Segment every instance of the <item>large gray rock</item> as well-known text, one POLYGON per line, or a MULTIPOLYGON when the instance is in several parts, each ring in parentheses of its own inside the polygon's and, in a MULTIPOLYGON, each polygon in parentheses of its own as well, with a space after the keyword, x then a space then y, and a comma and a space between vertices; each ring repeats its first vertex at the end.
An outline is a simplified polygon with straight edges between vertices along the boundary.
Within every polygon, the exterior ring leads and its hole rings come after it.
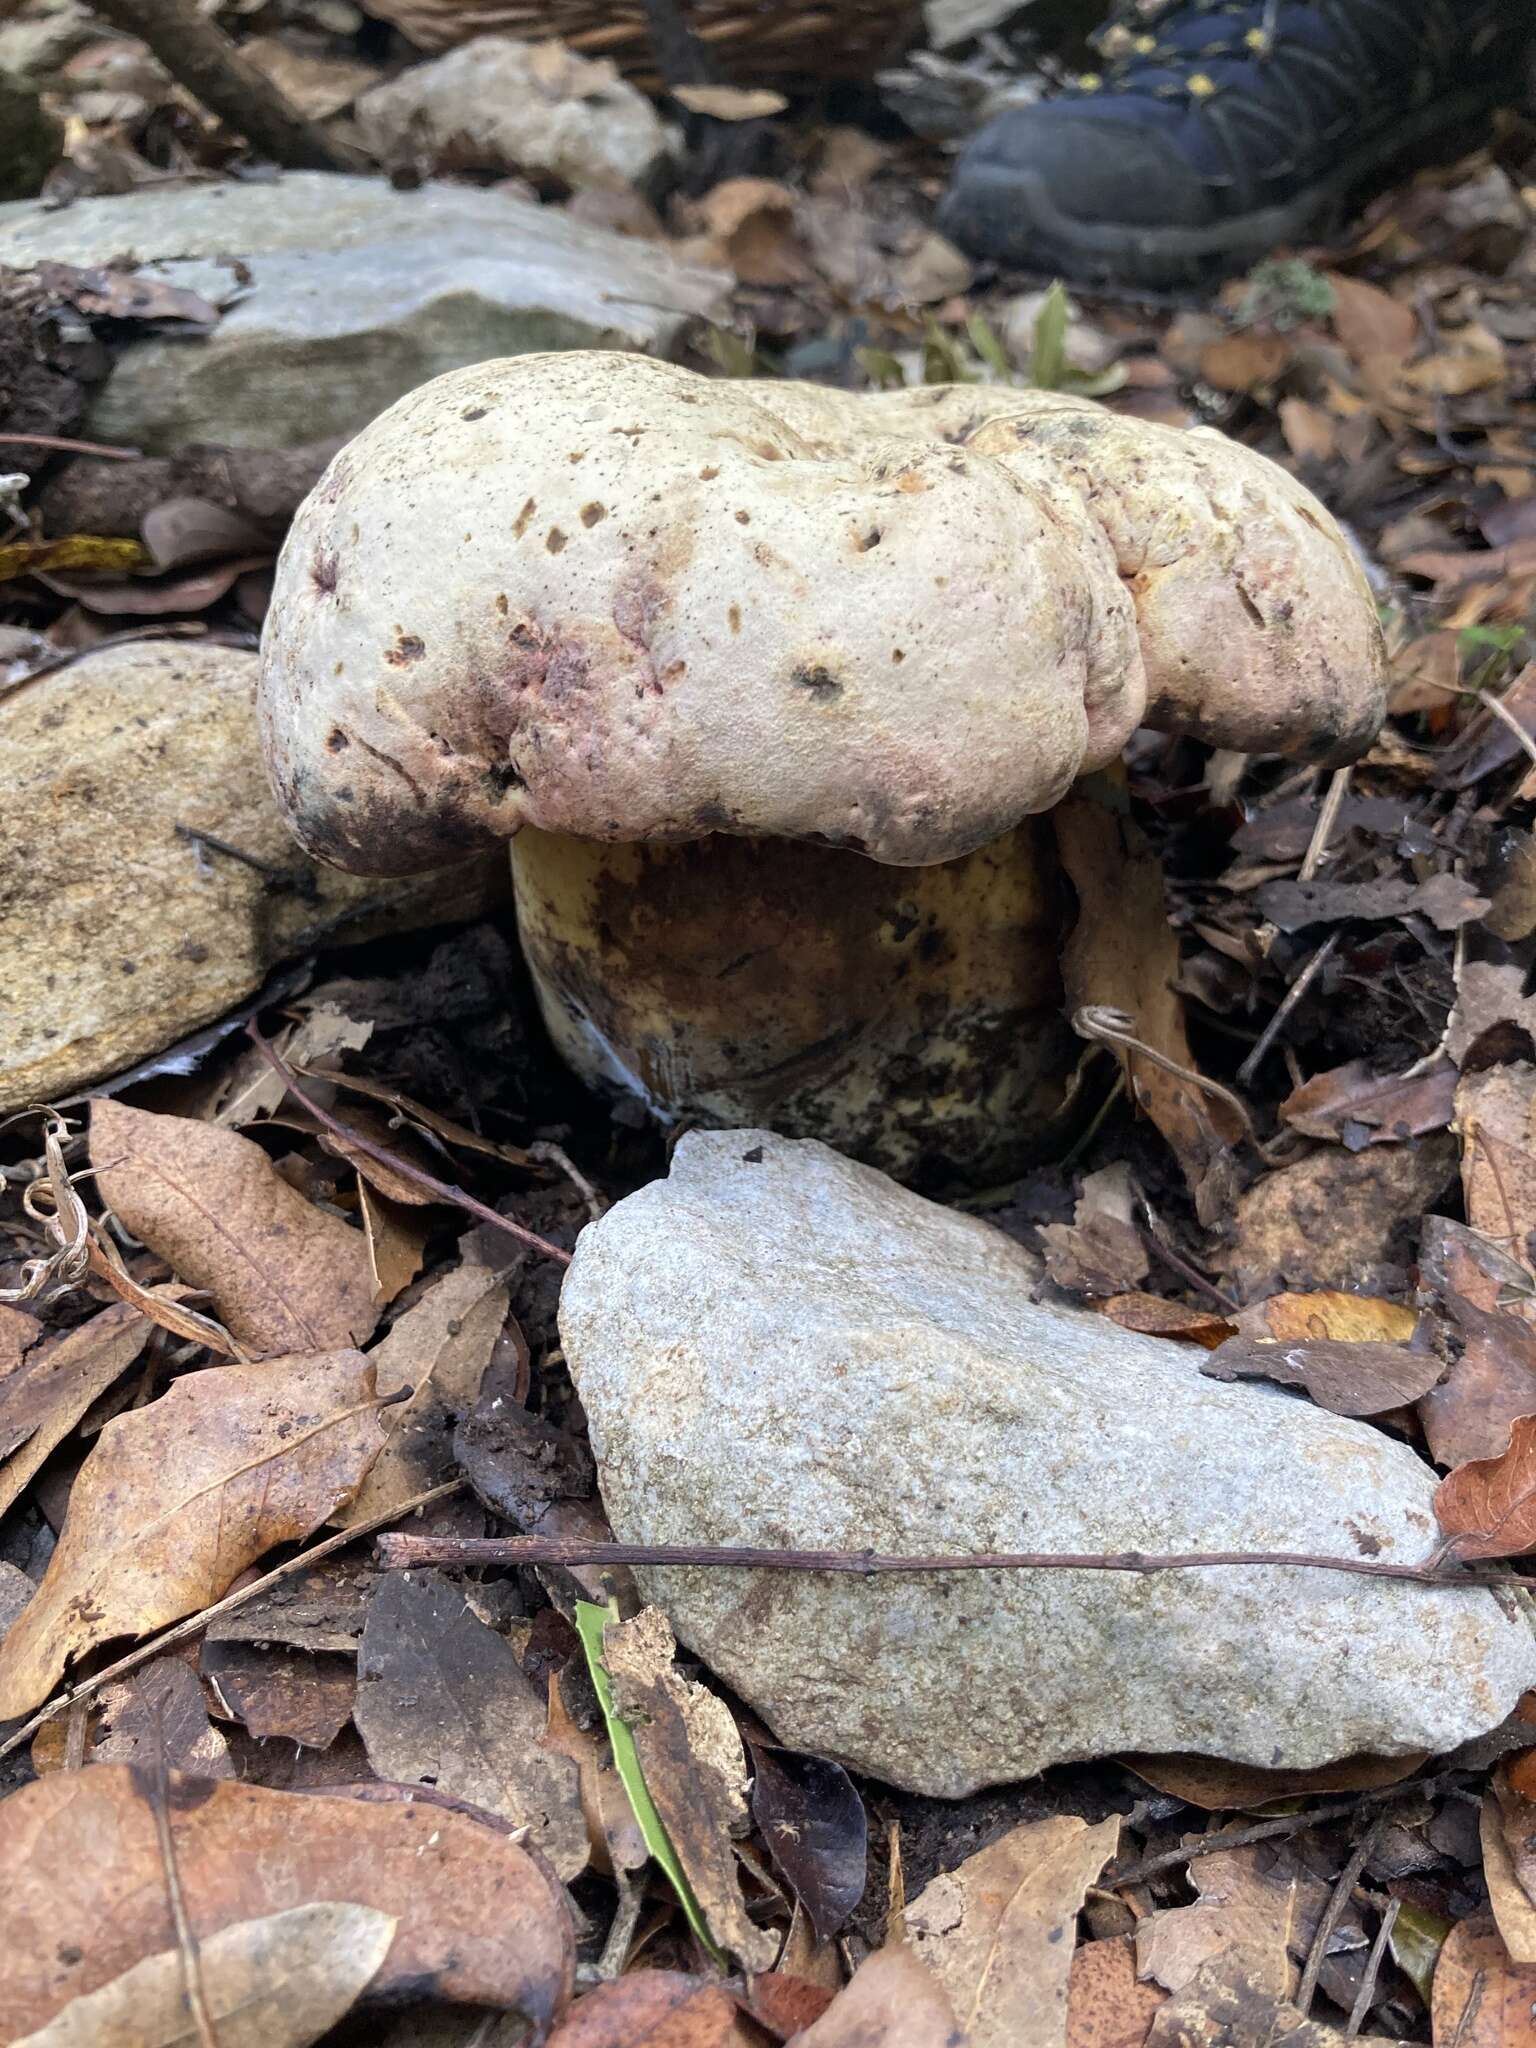
MULTIPOLYGON (((564 1346, 591 1423, 603 1497, 619 1539, 647 1544, 698 1541, 891 1552, 1274 1550, 1419 1561, 1434 1545, 1433 1474, 1407 1447, 1271 1387, 1206 1380, 1196 1352, 1034 1301, 1035 1262, 991 1226, 933 1205, 817 1144, 740 1131, 685 1135, 667 1180, 649 1184, 581 1234, 559 1312, 564 1346)), ((1314 1570, 1230 1567, 1146 1576, 1056 1570, 868 1578, 674 1569, 641 1575, 683 1639, 785 1739, 921 1792, 956 1796, 1060 1762, 1126 1750, 1199 1752, 1261 1766, 1311 1767, 1348 1754, 1446 1749, 1496 1724, 1536 1677, 1536 1642, 1524 1611, 1476 1588, 1456 1591, 1314 1570)))
POLYGON ((719 314, 723 278, 679 263, 664 250, 493 191, 437 183, 399 192, 380 179, 292 171, 273 181, 143 189, 50 212, 35 204, 0 205, 0 264, 22 267, 46 260, 93 267, 122 257, 229 306, 209 337, 154 336, 130 344, 91 411, 93 433, 162 453, 196 440, 275 448, 356 431, 406 392, 443 372, 482 360, 538 350, 602 346, 665 351, 691 316, 719 314))

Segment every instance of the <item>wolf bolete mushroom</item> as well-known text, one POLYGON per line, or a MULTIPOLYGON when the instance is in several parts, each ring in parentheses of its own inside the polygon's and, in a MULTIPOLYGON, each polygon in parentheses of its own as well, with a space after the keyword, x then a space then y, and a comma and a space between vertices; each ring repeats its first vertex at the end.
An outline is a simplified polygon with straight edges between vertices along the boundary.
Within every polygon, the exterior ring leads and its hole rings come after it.
POLYGON ((317 855, 359 872, 407 872, 510 839, 522 937, 554 1041, 583 1077, 637 1093, 658 1113, 817 1135, 904 1176, 991 1171, 1057 1140, 1071 1053, 1057 962, 1068 911, 1043 813, 1143 723, 1235 748, 1344 760, 1368 743, 1382 718, 1384 663, 1374 604, 1343 535, 1309 493, 1264 458, 1211 432, 1157 428, 1059 394, 964 386, 862 396, 786 383, 718 382, 635 355, 567 352, 488 363, 443 376, 400 401, 345 448, 299 512, 281 559, 265 638, 261 714, 273 785, 301 842, 317 855))

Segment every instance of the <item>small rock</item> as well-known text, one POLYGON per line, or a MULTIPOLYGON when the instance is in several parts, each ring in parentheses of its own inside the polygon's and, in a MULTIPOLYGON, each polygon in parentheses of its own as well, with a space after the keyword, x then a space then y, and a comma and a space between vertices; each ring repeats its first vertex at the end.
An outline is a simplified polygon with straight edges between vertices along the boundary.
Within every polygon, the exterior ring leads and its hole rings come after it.
POLYGON ((69 1093, 166 1049, 254 993, 275 964, 308 950, 481 912, 499 885, 499 874, 479 863, 406 882, 353 876, 306 862, 289 835, 265 783, 253 709, 257 658, 230 647, 146 641, 109 648, 15 687, 0 699, 0 755, 6 762, 8 801, 0 812, 0 927, 6 967, 0 1009, 0 1113, 69 1093), (178 823, 212 835, 269 870, 177 833, 178 823))
POLYGON ((670 254, 499 192, 437 182, 399 192, 380 179, 293 171, 270 181, 152 187, 48 211, 35 204, 0 205, 0 264, 23 268, 48 260, 95 268, 125 257, 220 304, 242 288, 207 339, 152 335, 128 344, 92 408, 90 432, 161 454, 197 441, 273 449, 356 431, 403 394, 445 371, 487 359, 543 350, 608 346, 666 352, 693 316, 722 317, 722 276, 678 263, 670 254))
MULTIPOLYGON (((602 1496, 619 1539, 634 1543, 712 1542, 903 1553, 1275 1550, 1417 1562, 1434 1547, 1433 1473, 1405 1446, 1270 1387, 1202 1379, 1197 1352, 1033 1301, 1037 1264, 987 1224, 929 1203, 817 1143, 729 1130, 684 1135, 667 1179, 650 1184, 582 1233, 563 1289, 560 1332, 590 1422, 602 1496)), ((1309 1768, 1349 1754, 1444 1750, 1496 1724, 1536 1677, 1536 1644, 1526 1618, 1480 1590, 1453 1591, 1304 1569, 1223 1567, 1147 1576, 1059 1570, 858 1578, 679 1568, 638 1575, 684 1641, 785 1740, 927 1795, 958 1796, 1065 1761, 1133 1750, 1194 1752, 1269 1767, 1309 1768)))
POLYGON ((531 43, 487 34, 431 62, 417 65, 363 95, 355 111, 363 146, 385 163, 419 161, 435 170, 515 173, 556 179, 573 189, 622 189, 640 183, 672 149, 673 136, 650 103, 609 61, 584 59, 559 42, 531 43))

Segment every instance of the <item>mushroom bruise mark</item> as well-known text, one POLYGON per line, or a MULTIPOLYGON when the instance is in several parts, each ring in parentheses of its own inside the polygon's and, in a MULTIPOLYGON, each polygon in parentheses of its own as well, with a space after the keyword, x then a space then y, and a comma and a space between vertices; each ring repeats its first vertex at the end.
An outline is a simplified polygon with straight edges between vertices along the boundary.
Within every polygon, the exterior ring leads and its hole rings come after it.
MULTIPOLYGON (((652 648, 657 623, 667 608, 669 599, 665 587, 652 577, 640 576, 627 581, 615 595, 612 608, 613 623, 621 638, 642 657, 644 673, 635 685, 635 695, 659 697, 664 694, 662 679, 658 674, 652 648)), ((668 669, 669 677, 681 672, 674 662, 668 669)))
POLYGON ((567 546, 568 536, 557 526, 551 526, 546 538, 546 549, 552 555, 557 555, 567 546))
POLYGON ((594 501, 583 506, 580 515, 583 526, 589 529, 594 527, 608 516, 608 507, 594 501))
POLYGON ((481 406, 469 408, 463 411, 460 416, 463 421, 473 423, 487 416, 488 408, 481 406))
POLYGON ((732 603, 728 610, 728 622, 731 633, 735 635, 740 634, 742 623, 742 617, 740 605, 732 603))
POLYGON ((525 502, 512 527, 513 537, 519 540, 523 537, 531 520, 537 512, 537 501, 531 495, 525 502))
POLYGON ((318 550, 313 558, 310 569, 310 577, 314 589, 322 595, 330 596, 336 593, 339 577, 339 563, 337 552, 318 550))
POLYGON ((822 664, 801 664, 792 672, 792 680, 795 685, 804 689, 818 702, 830 702, 842 696, 844 684, 822 664))
POLYGON ((339 753, 344 751, 351 745, 347 734, 339 727, 333 726, 327 735, 325 743, 327 750, 332 753, 339 753))

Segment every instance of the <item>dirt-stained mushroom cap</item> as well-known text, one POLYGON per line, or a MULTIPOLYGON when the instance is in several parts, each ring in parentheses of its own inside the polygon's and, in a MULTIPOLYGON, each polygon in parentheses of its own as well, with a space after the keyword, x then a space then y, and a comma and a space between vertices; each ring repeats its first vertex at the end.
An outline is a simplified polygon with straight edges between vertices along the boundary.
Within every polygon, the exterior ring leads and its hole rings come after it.
POLYGON ((832 842, 895 864, 924 865, 962 855, 1057 801, 1078 773, 1112 758, 1144 715, 1222 744, 1340 756, 1366 742, 1381 717, 1383 663, 1373 603, 1345 542, 1323 509, 1271 463, 1214 435, 1172 433, 1048 394, 962 389, 864 398, 801 387, 714 381, 634 355, 570 352, 489 363, 444 376, 397 403, 344 450, 299 513, 282 557, 266 632, 262 716, 273 780, 298 834, 313 852, 358 871, 395 872, 442 863, 530 825, 602 840, 683 839, 719 832, 832 842))

